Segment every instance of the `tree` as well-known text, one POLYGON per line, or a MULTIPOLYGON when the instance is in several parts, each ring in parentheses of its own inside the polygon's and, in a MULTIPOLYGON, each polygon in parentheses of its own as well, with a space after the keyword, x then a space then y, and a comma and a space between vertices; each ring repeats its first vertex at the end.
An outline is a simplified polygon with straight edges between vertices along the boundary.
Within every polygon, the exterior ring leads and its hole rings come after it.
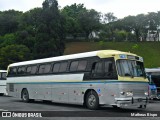
POLYGON ((29 49, 25 46, 23 45, 9 45, 0 49, 0 64, 1 62, 0 67, 2 69, 7 69, 7 66, 12 63, 17 62, 25 61, 28 60, 32 59, 32 56, 29 49))
POLYGON ((40 22, 42 12, 42 8, 35 8, 33 9, 32 9, 24 13, 21 18, 21 22, 20 22, 18 31, 16 33, 16 44, 22 44, 28 47, 31 51, 32 53, 34 50, 36 36, 38 29, 39 24, 40 26, 41 20, 40 22))
POLYGON ((17 11, 13 10, 9 10, 7 11, 1 12, 0 15, 0 35, 4 35, 8 33, 15 33, 13 32, 17 31, 19 23, 20 17, 22 13, 22 12, 17 11))
POLYGON ((6 34, 0 38, 1 40, 0 48, 2 47, 6 47, 4 46, 15 44, 16 38, 15 34, 11 33, 10 34, 6 34))
POLYGON ((110 12, 106 14, 104 14, 104 20, 103 18, 104 23, 108 23, 113 22, 117 20, 117 17, 114 16, 114 13, 110 12))
POLYGON ((61 13, 65 18, 66 22, 65 25, 65 29, 67 34, 70 35, 70 34, 73 35, 74 39, 76 39, 78 33, 82 33, 82 29, 79 22, 79 17, 82 13, 86 12, 87 9, 85 8, 83 4, 76 4, 76 3, 69 6, 65 6, 62 10, 61 13))
POLYGON ((124 29, 129 32, 135 31, 134 32, 136 36, 136 41, 140 41, 140 37, 142 37, 142 33, 146 26, 145 22, 146 24, 146 16, 144 14, 140 14, 136 16, 130 16, 126 17, 121 21, 123 21, 124 29))
POLYGON ((101 14, 93 9, 89 10, 87 10, 87 11, 80 14, 79 19, 80 26, 81 26, 83 31, 85 32, 86 38, 87 40, 89 36, 89 34, 93 31, 98 31, 100 29, 101 23, 100 25, 100 20, 101 14))
POLYGON ((64 25, 64 19, 60 12, 58 8, 58 2, 55 0, 46 0, 43 2, 43 6, 40 20, 40 24, 38 25, 37 32, 35 37, 35 41, 34 52, 35 58, 41 58, 55 56, 62 55, 64 51, 65 46, 64 41, 65 36, 64 25))

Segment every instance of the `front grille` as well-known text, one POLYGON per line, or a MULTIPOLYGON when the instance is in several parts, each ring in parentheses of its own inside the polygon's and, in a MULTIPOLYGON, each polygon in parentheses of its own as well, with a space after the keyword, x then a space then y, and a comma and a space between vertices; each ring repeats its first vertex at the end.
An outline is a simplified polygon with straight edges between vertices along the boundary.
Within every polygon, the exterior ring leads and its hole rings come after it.
POLYGON ((136 96, 144 96, 144 90, 140 90, 134 89, 133 91, 133 95, 136 96))

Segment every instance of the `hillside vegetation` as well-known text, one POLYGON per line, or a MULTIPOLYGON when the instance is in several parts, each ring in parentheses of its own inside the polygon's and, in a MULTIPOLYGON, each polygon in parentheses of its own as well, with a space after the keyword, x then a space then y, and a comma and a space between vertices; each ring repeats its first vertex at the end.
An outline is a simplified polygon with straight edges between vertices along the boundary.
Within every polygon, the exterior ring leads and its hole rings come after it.
POLYGON ((138 55, 143 57, 144 59, 144 63, 145 67, 150 68, 156 67, 160 67, 160 42, 137 42, 139 43, 131 42, 105 42, 102 41, 98 42, 74 42, 68 43, 66 44, 66 48, 64 53, 65 55, 70 54, 85 52, 99 50, 108 50, 106 49, 118 50, 128 52, 134 53, 138 55))

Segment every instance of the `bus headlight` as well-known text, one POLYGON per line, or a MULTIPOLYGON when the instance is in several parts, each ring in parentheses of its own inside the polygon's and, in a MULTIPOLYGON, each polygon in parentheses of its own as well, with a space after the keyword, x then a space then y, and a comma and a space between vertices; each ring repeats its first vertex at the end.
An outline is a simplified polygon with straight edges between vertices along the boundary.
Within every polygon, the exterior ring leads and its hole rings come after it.
POLYGON ((128 91, 127 93, 126 91, 126 96, 133 96, 133 92, 132 91, 128 91))
POLYGON ((144 92, 144 93, 147 97, 149 95, 148 92, 144 92))
POLYGON ((120 92, 121 95, 125 95, 125 92, 120 92))
POLYGON ((131 91, 123 92, 123 91, 119 93, 122 95, 129 96, 133 96, 133 92, 131 91))

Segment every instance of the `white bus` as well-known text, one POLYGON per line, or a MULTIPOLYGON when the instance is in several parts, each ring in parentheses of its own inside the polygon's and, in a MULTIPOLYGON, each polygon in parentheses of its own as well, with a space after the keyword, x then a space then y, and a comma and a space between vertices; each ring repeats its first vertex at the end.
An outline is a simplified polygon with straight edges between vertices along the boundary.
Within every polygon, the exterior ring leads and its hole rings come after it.
POLYGON ((6 72, 8 71, 4 70, 0 70, 0 95, 8 94, 6 92, 6 72))
POLYGON ((35 99, 48 100, 54 102, 74 104, 79 104, 86 105, 90 109, 97 109, 101 105, 111 105, 114 107, 141 107, 145 108, 147 104, 148 100, 148 81, 144 70, 142 57, 130 53, 113 50, 100 50, 96 51, 76 54, 49 58, 29 61, 16 63, 12 64, 8 66, 7 85, 7 89, 9 96, 13 96, 19 98, 21 98, 24 102, 28 102, 35 99))

